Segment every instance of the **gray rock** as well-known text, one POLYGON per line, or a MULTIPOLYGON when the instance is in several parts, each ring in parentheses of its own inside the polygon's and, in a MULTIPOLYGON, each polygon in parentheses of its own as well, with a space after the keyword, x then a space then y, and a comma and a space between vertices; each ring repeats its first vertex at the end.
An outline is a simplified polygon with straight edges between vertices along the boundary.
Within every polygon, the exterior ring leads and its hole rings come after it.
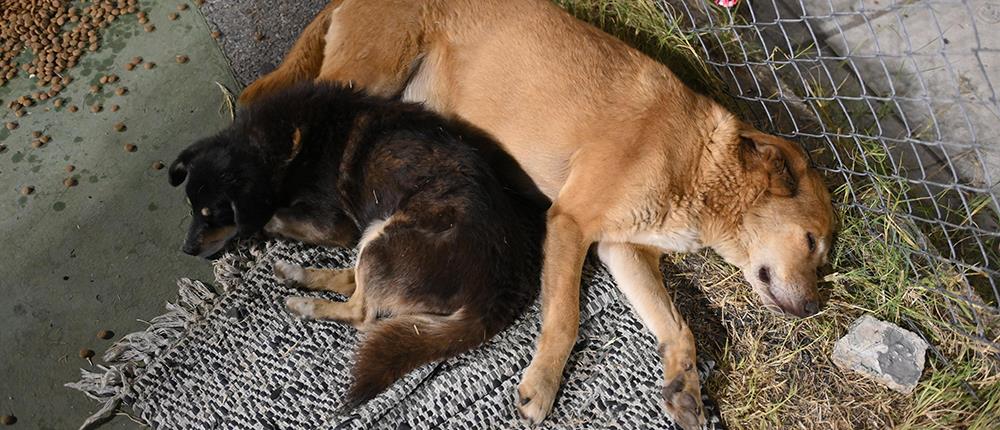
POLYGON ((900 393, 909 394, 915 387, 922 373, 925 360, 925 354, 928 344, 914 333, 887 322, 881 321, 869 315, 864 315, 854 322, 846 335, 835 343, 832 358, 835 364, 842 369, 855 371, 873 379, 900 393))

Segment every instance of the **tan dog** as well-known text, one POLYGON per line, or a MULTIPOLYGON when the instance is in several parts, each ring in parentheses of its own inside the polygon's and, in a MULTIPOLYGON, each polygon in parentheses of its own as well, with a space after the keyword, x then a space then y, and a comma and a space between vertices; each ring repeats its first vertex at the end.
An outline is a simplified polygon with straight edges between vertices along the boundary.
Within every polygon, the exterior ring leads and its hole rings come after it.
POLYGON ((689 252, 707 246, 738 267, 766 306, 804 317, 818 311, 817 268, 823 264, 832 241, 833 217, 830 197, 818 173, 808 168, 805 153, 794 143, 755 130, 716 103, 684 86, 668 68, 544 0, 333 0, 306 29, 281 66, 246 89, 240 99, 244 103, 298 81, 314 79, 344 81, 382 95, 399 95, 445 114, 461 117, 493 134, 554 202, 548 213, 542 288, 543 324, 535 355, 518 388, 520 414, 533 424, 541 421, 552 408, 568 356, 578 335, 580 270, 590 244, 598 242, 598 253, 641 318, 657 338, 664 371, 666 411, 687 430, 704 424, 693 335, 663 286, 659 263, 662 252, 689 252))

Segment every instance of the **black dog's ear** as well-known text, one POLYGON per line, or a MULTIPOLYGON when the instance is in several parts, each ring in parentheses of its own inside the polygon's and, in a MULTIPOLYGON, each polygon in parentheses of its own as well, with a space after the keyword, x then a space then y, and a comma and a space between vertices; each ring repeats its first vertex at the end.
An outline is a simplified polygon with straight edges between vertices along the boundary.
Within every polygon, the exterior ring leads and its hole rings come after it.
POLYGON ((183 183, 187 176, 188 172, 187 159, 182 158, 184 154, 181 155, 170 166, 168 172, 169 181, 170 185, 176 187, 183 183))

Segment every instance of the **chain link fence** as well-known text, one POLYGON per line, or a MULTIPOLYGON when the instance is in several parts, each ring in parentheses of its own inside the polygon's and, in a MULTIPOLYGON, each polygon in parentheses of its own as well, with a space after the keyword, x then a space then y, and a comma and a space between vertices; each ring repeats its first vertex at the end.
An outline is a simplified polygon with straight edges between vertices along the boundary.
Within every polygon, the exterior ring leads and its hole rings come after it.
POLYGON ((802 142, 836 187, 835 197, 853 222, 898 249, 912 287, 929 289, 946 301, 952 329, 1000 354, 1000 247, 1000 203, 1000 102, 997 97, 1000 72, 1000 2, 994 0, 847 0, 743 1, 727 8, 704 0, 657 0, 657 6, 688 38, 689 48, 702 57, 734 108, 762 129, 802 142))

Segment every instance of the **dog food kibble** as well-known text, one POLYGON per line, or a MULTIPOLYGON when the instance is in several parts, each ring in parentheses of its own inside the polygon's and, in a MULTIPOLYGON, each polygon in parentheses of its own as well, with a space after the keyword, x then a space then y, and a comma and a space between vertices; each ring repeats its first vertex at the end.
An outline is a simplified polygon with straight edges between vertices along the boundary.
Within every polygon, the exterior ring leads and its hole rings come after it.
POLYGON ((131 59, 131 64, 133 64, 137 65, 143 62, 143 58, 140 56, 136 56, 131 59))
POLYGON ((61 99, 55 99, 53 103, 56 108, 60 108, 63 106, 64 102, 64 100, 60 98, 61 99))
POLYGON ((102 330, 96 335, 101 339, 106 340, 110 339, 114 337, 114 332, 110 330, 102 330))
POLYGON ((36 139, 32 141, 31 146, 36 149, 42 147, 44 144, 45 143, 38 139, 36 139))
POLYGON ((214 39, 219 39, 221 36, 222 35, 220 31, 212 31, 211 33, 211 37, 214 39))
POLYGON ((106 75, 101 77, 100 76, 99 83, 103 85, 108 83, 108 78, 106 75))
POLYGON ((19 118, 24 116, 25 114, 26 113, 22 110, 18 110, 15 112, 15 116, 19 118))
POLYGON ((203 6, 205 4, 205 0, 195 0, 195 4, 198 6, 203 6))
POLYGON ((133 144, 129 143, 124 145, 124 150, 127 152, 131 153, 136 151, 137 150, 137 146, 133 144))
POLYGON ((75 170, 75 166, 71 164, 69 164, 65 167, 65 171, 68 173, 70 173, 74 171, 75 170))
POLYGON ((86 348, 82 348, 81 350, 80 348, 79 354, 80 358, 88 359, 94 356, 94 351, 86 348))
POLYGON ((155 170, 161 170, 165 167, 164 163, 160 161, 157 161, 152 164, 152 168, 155 170))
POLYGON ((155 26, 151 24, 147 24, 144 28, 145 31, 147 32, 151 32, 155 31, 156 27, 155 26))
POLYGON ((189 6, 185 3, 182 3, 178 5, 177 8, 178 11, 182 11, 187 10, 189 6))
POLYGON ((99 104, 95 104, 91 106, 91 110, 93 113, 97 113, 102 111, 103 107, 99 104))
POLYGON ((101 88, 99 85, 91 85, 90 90, 91 93, 94 94, 100 92, 101 88))
POLYGON ((78 183, 77 179, 71 177, 69 178, 65 178, 63 182, 66 187, 69 188, 76 186, 78 183))
POLYGON ((11 415, 2 415, 4 416, 0 416, 0 424, 8 426, 15 424, 17 422, 17 418, 15 416, 11 415))
POLYGON ((70 105, 68 109, 71 112, 77 112, 79 108, 75 105, 70 105))
POLYGON ((45 135, 41 135, 39 138, 39 139, 43 144, 47 143, 51 141, 51 136, 45 135))
POLYGON ((177 55, 176 58, 177 63, 182 63, 180 64, 186 63, 189 61, 189 57, 186 55, 177 55))
POLYGON ((23 186, 20 191, 21 195, 26 196, 27 196, 33 193, 35 189, 33 186, 23 186))
POLYGON ((16 122, 7 122, 6 124, 6 128, 9 130, 13 130, 18 128, 18 123, 16 122))
POLYGON ((32 134, 32 137, 37 138, 41 137, 44 134, 40 131, 34 131, 30 134, 32 134))
POLYGON ((168 19, 172 21, 177 20, 179 16, 177 13, 173 12, 168 15, 168 19))
POLYGON ((154 62, 148 62, 144 64, 144 68, 148 70, 152 69, 157 66, 156 65, 154 62))
POLYGON ((132 63, 128 63, 124 66, 127 71, 131 71, 134 70, 136 65, 132 63))
POLYGON ((114 129, 119 132, 126 130, 126 126, 124 123, 120 122, 119 122, 114 125, 114 129))
POLYGON ((120 106, 116 104, 113 104, 110 108, 111 112, 117 112, 120 108, 120 106))
POLYGON ((256 41, 262 41, 265 39, 265 35, 262 33, 258 31, 257 33, 256 31, 254 36, 256 41))
POLYGON ((123 87, 120 87, 116 89, 115 93, 119 96, 125 95, 127 92, 127 88, 123 87))

